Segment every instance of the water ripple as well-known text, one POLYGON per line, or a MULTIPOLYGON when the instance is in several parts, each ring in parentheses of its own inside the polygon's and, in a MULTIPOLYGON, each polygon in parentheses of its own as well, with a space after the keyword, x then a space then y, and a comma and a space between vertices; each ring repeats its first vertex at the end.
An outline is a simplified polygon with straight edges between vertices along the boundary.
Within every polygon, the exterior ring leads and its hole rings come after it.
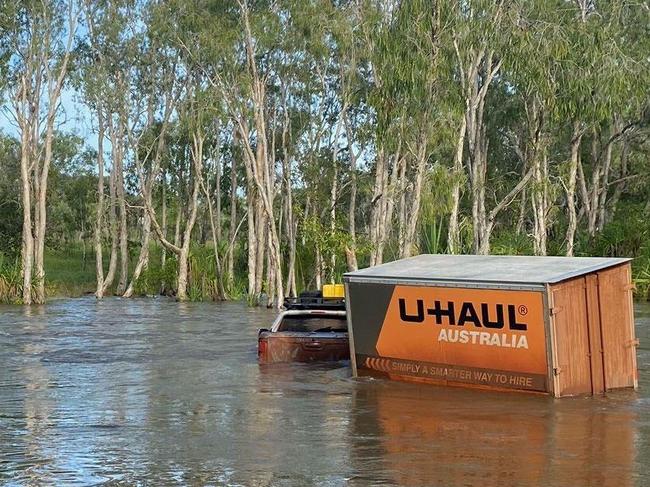
POLYGON ((650 305, 637 306, 641 392, 613 394, 599 398, 555 400, 544 397, 419 386, 368 379, 350 379, 348 364, 257 366, 255 349, 256 329, 270 325, 274 313, 263 309, 251 309, 239 303, 178 303, 165 299, 106 299, 100 303, 91 298, 58 300, 37 309, 0 306, 0 484, 15 486, 48 485, 227 485, 258 486, 476 485, 487 486, 520 485, 650 485, 650 305))

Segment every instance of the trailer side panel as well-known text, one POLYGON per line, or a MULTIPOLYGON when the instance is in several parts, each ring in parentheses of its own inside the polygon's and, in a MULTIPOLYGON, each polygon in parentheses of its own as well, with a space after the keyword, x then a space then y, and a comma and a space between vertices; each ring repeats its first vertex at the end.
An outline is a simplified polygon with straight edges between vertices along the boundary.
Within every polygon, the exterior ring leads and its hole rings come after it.
POLYGON ((349 282, 351 322, 358 373, 374 372, 396 377, 424 380, 439 383, 458 383, 505 389, 518 389, 548 392, 548 368, 546 346, 545 312, 542 292, 507 290, 455 288, 415 285, 401 285, 349 282))
POLYGON ((629 264, 624 265, 598 272, 598 288, 600 303, 605 381, 605 388, 609 390, 618 388, 635 387, 637 382, 636 359, 636 344, 633 321, 632 298, 632 290, 629 264))

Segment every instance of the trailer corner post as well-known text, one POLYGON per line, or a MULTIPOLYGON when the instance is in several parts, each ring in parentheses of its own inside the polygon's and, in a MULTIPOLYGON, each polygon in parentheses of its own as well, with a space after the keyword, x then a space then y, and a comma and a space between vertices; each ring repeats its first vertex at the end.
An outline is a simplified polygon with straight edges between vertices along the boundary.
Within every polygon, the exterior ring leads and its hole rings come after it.
POLYGON ((351 315, 350 302, 348 298, 350 296, 349 289, 349 282, 346 278, 344 281, 345 292, 346 300, 345 298, 346 308, 346 316, 348 328, 349 343, 350 351, 350 356, 352 372, 352 377, 358 377, 358 373, 356 360, 356 356, 354 344, 353 326, 352 325, 351 315))

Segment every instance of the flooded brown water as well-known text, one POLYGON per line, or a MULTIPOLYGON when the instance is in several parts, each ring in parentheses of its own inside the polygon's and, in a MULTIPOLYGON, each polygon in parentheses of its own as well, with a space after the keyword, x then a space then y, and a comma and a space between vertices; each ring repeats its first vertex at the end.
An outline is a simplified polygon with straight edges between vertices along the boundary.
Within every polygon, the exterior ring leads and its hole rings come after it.
POLYGON ((611 394, 605 397, 556 400, 546 397, 423 386, 367 379, 351 380, 348 364, 259 366, 256 361, 256 329, 270 324, 274 313, 237 304, 177 303, 163 299, 133 300, 87 298, 55 301, 41 308, 0 307, 0 485, 118 485, 367 486, 371 485, 492 486, 650 486, 650 305, 637 305, 637 335, 642 340, 638 353, 641 391, 611 394))

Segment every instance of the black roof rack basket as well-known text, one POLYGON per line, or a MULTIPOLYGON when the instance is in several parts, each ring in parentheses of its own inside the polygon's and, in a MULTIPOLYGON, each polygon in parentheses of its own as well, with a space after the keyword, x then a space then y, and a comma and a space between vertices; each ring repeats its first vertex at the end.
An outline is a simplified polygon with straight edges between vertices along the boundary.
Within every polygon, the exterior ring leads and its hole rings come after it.
POLYGON ((307 291, 305 292, 301 292, 298 297, 287 297, 284 301, 284 308, 287 310, 341 310, 345 311, 345 298, 323 298, 321 291, 307 291))

